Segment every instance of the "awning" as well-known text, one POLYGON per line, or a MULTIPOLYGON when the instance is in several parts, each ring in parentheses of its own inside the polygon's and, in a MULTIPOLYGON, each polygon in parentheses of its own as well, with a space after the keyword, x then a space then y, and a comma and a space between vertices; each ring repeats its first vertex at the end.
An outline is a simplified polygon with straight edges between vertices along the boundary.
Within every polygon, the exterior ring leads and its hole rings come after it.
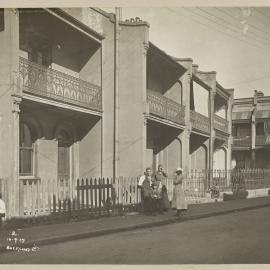
POLYGON ((256 113, 256 118, 270 118, 270 110, 258 110, 256 113))
POLYGON ((232 120, 246 120, 251 118, 252 111, 240 111, 236 112, 232 112, 232 120))

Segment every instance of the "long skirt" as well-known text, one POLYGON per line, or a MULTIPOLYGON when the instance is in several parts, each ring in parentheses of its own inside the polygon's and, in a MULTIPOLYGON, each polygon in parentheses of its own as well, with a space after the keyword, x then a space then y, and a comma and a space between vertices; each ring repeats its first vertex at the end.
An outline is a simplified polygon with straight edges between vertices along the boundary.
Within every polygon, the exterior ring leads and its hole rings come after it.
POLYGON ((172 207, 173 209, 182 210, 187 210, 187 203, 185 197, 184 191, 181 184, 177 185, 176 185, 173 190, 172 207))
POLYGON ((163 186, 162 189, 162 200, 163 210, 169 210, 170 208, 170 204, 169 200, 166 186, 163 186))

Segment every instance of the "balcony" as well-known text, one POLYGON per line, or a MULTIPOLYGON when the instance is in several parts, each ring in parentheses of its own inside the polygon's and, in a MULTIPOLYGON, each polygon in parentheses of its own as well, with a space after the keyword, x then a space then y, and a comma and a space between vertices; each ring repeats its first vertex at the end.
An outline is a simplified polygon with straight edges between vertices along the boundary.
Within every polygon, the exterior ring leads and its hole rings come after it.
POLYGON ((250 136, 247 136, 243 137, 234 137, 233 140, 233 147, 250 147, 251 145, 251 138, 250 136))
POLYGON ((227 133, 229 132, 228 128, 229 124, 227 120, 217 115, 214 115, 214 128, 217 130, 222 132, 227 133))
POLYGON ((101 112, 102 110, 102 94, 101 87, 95 85, 90 83, 66 74, 62 72, 31 62, 25 59, 20 57, 19 62, 20 85, 22 88, 23 92, 32 94, 38 96, 44 97, 65 103, 68 103, 74 105, 101 112))
POLYGON ((257 135, 256 138, 256 146, 263 146, 270 145, 270 136, 264 135, 257 135))
POLYGON ((191 110, 190 113, 190 119, 192 123, 192 129, 195 129, 202 132, 210 134, 210 119, 207 117, 197 112, 191 110))
POLYGON ((174 101, 170 99, 165 97, 157 92, 151 91, 152 90, 147 90, 147 101, 149 105, 149 112, 154 115, 165 119, 176 123, 184 125, 185 121, 184 117, 185 115, 184 106, 181 105, 174 101))

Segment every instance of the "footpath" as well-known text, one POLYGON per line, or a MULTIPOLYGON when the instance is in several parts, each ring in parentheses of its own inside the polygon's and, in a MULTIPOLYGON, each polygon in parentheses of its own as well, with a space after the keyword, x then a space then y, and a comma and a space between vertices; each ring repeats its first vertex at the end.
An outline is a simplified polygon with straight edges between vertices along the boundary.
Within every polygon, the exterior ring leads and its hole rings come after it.
MULTIPOLYGON (((99 236, 113 233, 117 233, 132 230, 146 228, 197 219, 226 214, 241 211, 251 210, 266 207, 270 207, 270 196, 265 197, 261 197, 241 200, 200 204, 189 205, 189 209, 180 219, 175 216, 175 211, 170 211, 161 216, 161 214, 154 216, 146 216, 142 214, 131 213, 123 216, 105 217, 93 220, 44 225, 34 226, 20 229, 16 229, 17 239, 23 239, 23 243, 20 243, 19 247, 39 247, 43 245, 53 244, 62 242, 99 236)), ((0 233, 0 252, 4 252, 7 251, 7 247, 10 243, 10 238, 13 231, 5 231, 5 230, 0 233)))

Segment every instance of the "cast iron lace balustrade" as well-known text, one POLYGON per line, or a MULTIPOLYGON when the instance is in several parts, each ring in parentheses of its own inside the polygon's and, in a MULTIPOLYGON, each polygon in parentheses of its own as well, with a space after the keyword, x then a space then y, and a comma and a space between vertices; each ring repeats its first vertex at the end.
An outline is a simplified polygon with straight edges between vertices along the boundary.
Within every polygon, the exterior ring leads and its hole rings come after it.
POLYGON ((228 122, 227 120, 223 118, 218 116, 219 115, 214 115, 214 128, 223 132, 228 133, 228 122))
POLYGON ((185 116, 184 106, 183 106, 176 102, 170 99, 165 97, 157 92, 149 90, 147 90, 147 101, 149 105, 149 109, 151 114, 158 116, 167 120, 169 120, 175 122, 179 124, 184 124, 184 114, 185 116))
POLYGON ((270 136, 268 135, 257 135, 255 140, 256 144, 256 146, 266 145, 270 145, 270 136))
POLYGON ((192 110, 190 112, 190 119, 192 123, 192 128, 206 133, 210 133, 210 118, 192 110))
POLYGON ((247 136, 243 137, 234 137, 233 140, 233 146, 247 147, 251 146, 251 138, 250 136, 247 136))
POLYGON ((20 57, 19 64, 20 81, 20 85, 25 92, 40 96, 49 98, 66 103, 68 103, 91 109, 98 111, 102 111, 102 94, 101 87, 95 85, 64 73, 29 61, 25 59, 20 57))

